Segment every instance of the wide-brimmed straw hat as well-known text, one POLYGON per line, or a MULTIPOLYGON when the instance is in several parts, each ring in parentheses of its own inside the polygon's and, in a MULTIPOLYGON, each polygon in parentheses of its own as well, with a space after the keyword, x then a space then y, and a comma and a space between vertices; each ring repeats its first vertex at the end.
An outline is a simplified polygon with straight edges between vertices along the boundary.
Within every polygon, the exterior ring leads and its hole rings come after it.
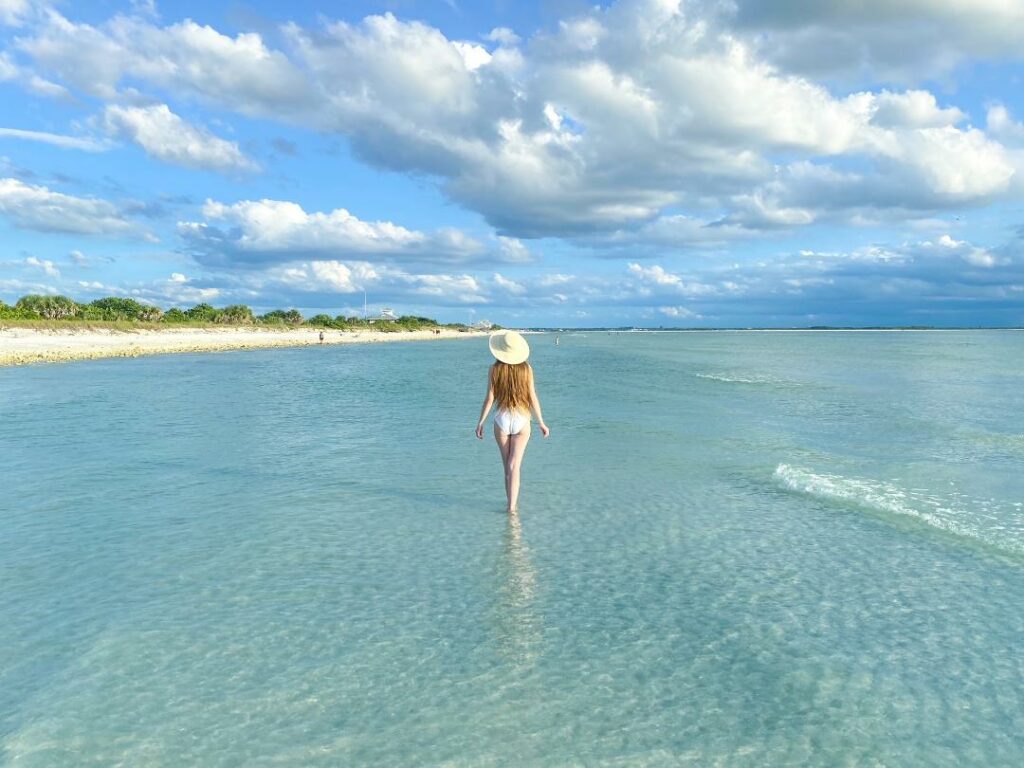
POLYGON ((498 361, 513 365, 525 362, 530 354, 529 346, 525 338, 517 332, 508 330, 501 330, 490 335, 489 340, 490 351, 498 361))

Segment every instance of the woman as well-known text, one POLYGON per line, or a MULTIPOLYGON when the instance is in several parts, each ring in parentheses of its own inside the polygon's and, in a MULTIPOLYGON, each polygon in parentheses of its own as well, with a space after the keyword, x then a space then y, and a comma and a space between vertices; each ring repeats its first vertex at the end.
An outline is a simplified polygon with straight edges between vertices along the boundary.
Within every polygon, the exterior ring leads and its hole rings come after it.
POLYGON ((531 432, 530 412, 534 413, 544 438, 549 437, 550 431, 543 419, 539 400, 535 388, 532 367, 526 362, 530 347, 521 335, 513 331, 500 331, 491 335, 489 341, 490 349, 496 360, 489 373, 487 392, 476 429, 476 436, 482 440, 486 417, 492 405, 497 401, 493 430, 500 452, 504 469, 508 513, 516 513, 520 484, 520 473, 522 461, 531 432))

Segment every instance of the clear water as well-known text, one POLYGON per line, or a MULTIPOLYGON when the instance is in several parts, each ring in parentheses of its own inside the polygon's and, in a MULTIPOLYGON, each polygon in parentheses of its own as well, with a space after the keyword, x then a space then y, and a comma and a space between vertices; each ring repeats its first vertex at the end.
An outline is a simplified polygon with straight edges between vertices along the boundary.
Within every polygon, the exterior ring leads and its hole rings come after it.
POLYGON ((140 358, 0 370, 0 764, 21 766, 818 765, 1017 766, 1024 756, 1024 333, 1023 332, 568 334, 533 337, 535 368, 553 437, 534 439, 527 453, 520 522, 507 520, 496 447, 472 437, 488 362, 484 340, 140 358))

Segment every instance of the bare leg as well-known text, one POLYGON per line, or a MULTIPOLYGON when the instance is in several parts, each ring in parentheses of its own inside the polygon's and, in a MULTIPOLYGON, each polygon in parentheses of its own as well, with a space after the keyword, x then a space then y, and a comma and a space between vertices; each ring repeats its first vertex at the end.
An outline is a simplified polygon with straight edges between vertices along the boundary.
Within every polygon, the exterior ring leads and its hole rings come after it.
POLYGON ((506 496, 508 501, 510 492, 509 483, 508 463, 511 446, 510 443, 510 435, 498 429, 497 424, 494 427, 494 435, 500 451, 505 483, 506 496))
POLYGON ((516 512, 520 487, 520 479, 521 467, 526 448, 531 434, 530 426, 528 424, 519 434, 509 436, 510 448, 506 465, 506 471, 508 491, 509 513, 516 512))

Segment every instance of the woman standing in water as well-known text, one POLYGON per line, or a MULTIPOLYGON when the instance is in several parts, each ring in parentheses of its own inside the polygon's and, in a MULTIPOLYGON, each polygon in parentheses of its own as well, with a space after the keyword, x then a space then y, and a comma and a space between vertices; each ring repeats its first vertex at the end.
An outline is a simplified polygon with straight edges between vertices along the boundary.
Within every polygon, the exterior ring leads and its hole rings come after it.
POLYGON ((496 360, 489 372, 487 392, 476 429, 476 436, 482 440, 487 415, 492 405, 497 402, 493 430, 500 452, 504 469, 506 493, 509 513, 516 513, 520 484, 521 464, 531 432, 530 412, 536 417, 543 436, 548 437, 550 431, 543 419, 540 403, 535 389, 533 371, 526 361, 529 355, 529 347, 524 337, 513 331, 498 331, 490 336, 489 347, 496 360))

